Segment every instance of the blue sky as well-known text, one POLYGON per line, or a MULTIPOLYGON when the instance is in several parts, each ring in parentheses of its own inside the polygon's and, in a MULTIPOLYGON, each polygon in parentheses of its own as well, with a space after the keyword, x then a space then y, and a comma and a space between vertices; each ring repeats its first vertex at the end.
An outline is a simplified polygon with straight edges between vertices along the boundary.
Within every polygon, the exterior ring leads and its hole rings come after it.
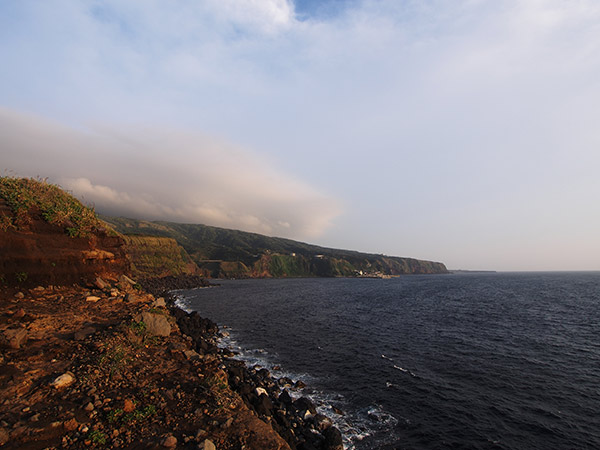
POLYGON ((545 0, 367 1, 209 0, 51 1, 7 0, 0 2, 0 151, 3 171, 20 175, 49 177, 103 211, 148 218, 204 223, 294 238, 329 246, 443 261, 451 268, 514 270, 600 270, 600 178, 597 174, 600 161, 600 4, 594 0, 545 0))

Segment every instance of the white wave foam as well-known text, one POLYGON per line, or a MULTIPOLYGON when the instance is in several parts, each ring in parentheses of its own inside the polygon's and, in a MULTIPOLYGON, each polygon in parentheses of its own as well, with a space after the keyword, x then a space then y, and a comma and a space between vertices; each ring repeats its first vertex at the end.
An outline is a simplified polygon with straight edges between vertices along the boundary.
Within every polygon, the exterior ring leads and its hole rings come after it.
POLYGON ((174 305, 179 308, 188 313, 190 313, 193 311, 190 306, 187 300, 184 296, 182 296, 175 294, 174 296, 175 300, 174 305))
POLYGON ((410 375, 413 377, 416 377, 416 375, 412 372, 409 370, 396 365, 393 365, 394 368, 410 375))
POLYGON ((307 384, 306 388, 289 390, 290 395, 295 399, 303 396, 309 398, 315 405, 318 413, 327 416, 342 433, 345 450, 354 450, 357 443, 380 431, 393 428, 398 421, 392 416, 386 412, 378 405, 371 406, 366 410, 354 411, 348 401, 341 394, 317 389, 318 381, 315 377, 307 373, 298 373, 287 370, 276 361, 277 355, 270 354, 265 349, 244 347, 239 342, 235 330, 224 325, 220 325, 220 328, 228 328, 229 336, 224 336, 219 339, 219 345, 236 353, 234 359, 242 361, 249 367, 259 366, 267 369, 278 378, 288 378, 295 381, 301 380, 307 384), (340 409, 343 413, 339 414, 340 409))

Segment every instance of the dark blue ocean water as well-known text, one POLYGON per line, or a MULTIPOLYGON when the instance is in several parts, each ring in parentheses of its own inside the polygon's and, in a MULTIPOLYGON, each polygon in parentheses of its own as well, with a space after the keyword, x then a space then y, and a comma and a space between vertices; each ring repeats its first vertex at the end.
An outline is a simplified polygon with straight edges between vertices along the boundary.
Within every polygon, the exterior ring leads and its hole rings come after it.
POLYGON ((312 396, 321 406, 321 410, 334 417, 345 434, 347 447, 359 449, 600 449, 600 273, 519 273, 511 274, 466 274, 401 277, 389 280, 369 279, 302 279, 225 281, 221 287, 182 292, 185 306, 231 328, 231 337, 225 342, 241 350, 243 359, 269 367, 280 364, 285 374, 301 378, 310 384, 303 394, 312 396), (343 409, 345 416, 333 414, 330 405, 343 409))

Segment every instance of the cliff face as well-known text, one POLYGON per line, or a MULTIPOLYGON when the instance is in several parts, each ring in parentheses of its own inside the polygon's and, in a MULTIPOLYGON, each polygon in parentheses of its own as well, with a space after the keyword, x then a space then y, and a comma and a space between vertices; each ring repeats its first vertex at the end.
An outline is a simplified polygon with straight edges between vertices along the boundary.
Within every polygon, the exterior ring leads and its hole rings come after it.
POLYGON ((390 276, 410 274, 430 274, 449 273, 443 263, 400 257, 396 257, 345 250, 327 248, 286 239, 264 236, 258 234, 201 225, 141 221, 132 219, 106 217, 105 219, 119 231, 125 234, 141 234, 174 238, 188 253, 204 275, 227 278, 260 277, 324 277, 347 276, 390 276))
POLYGON ((0 286, 69 285, 75 283, 89 283, 99 276, 109 279, 116 279, 120 274, 129 273, 129 262, 126 257, 123 238, 103 226, 91 211, 76 200, 56 187, 40 181, 22 179, 0 178, 0 286))
POLYGON ((126 250, 131 266, 132 275, 137 278, 143 278, 188 275, 196 275, 201 273, 196 265, 184 249, 172 238, 151 236, 123 236, 126 244, 126 250))

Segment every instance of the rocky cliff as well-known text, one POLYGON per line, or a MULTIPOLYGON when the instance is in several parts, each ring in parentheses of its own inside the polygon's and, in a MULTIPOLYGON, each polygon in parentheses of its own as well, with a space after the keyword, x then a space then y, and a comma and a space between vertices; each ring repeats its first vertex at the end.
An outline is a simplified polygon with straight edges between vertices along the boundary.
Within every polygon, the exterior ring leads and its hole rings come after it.
POLYGON ((129 262, 126 257, 123 238, 103 225, 91 210, 57 187, 46 183, 42 180, 21 179, 2 177, 0 181, 0 272, 0 285, 36 286, 41 284, 64 285, 89 282, 100 276, 115 280, 120 274, 129 273, 129 262))
POLYGON ((218 329, 212 322, 181 310, 157 294, 164 288, 190 287, 187 283, 206 284, 196 276, 185 277, 183 286, 166 277, 144 285, 155 290, 156 297, 127 276, 130 264, 125 249, 136 249, 132 262, 147 273, 163 268, 168 271, 193 269, 178 245, 168 238, 125 238, 107 229, 92 211, 58 188, 39 180, 0 178, 0 437, 0 447, 8 449, 99 448, 162 449, 167 448, 275 450, 342 450, 342 435, 327 417, 317 414, 313 402, 298 395, 301 383, 272 377, 264 368, 246 368, 241 362, 230 360, 231 352, 217 347, 218 329), (175 266, 164 265, 169 255, 175 257, 175 266))
POLYGON ((200 274, 201 272, 184 249, 172 238, 152 236, 130 235, 124 235, 126 253, 131 265, 132 275, 136 278, 148 278, 200 274))
POLYGON ((449 273, 443 263, 410 258, 364 253, 354 251, 328 248, 282 238, 270 237, 258 234, 197 224, 183 224, 167 222, 151 222, 125 218, 103 217, 122 234, 141 234, 173 238, 185 249, 204 274, 221 278, 266 277, 282 277, 393 276, 411 274, 430 274, 449 273))

